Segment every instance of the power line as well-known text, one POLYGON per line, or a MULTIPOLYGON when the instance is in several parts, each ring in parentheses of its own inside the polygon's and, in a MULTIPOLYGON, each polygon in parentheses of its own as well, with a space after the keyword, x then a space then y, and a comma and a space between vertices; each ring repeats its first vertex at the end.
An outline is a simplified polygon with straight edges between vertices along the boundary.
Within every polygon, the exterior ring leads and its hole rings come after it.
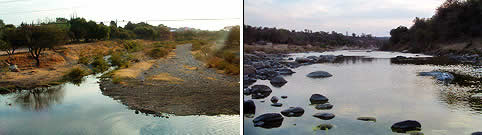
POLYGON ((0 4, 5 4, 9 3, 18 2, 29 1, 31 0, 8 0, 4 1, 0 1, 0 4))
POLYGON ((76 8, 78 7, 73 7, 71 8, 64 8, 50 9, 40 10, 28 11, 16 12, 6 13, 0 14, 1 15, 11 15, 16 14, 31 13, 41 12, 50 11, 65 10, 76 8))

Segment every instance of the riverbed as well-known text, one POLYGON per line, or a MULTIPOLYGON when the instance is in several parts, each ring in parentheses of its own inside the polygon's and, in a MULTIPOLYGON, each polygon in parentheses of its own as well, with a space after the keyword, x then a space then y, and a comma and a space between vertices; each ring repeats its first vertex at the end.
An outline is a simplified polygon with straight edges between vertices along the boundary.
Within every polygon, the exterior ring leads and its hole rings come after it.
POLYGON ((474 88, 439 82, 431 76, 418 76, 418 72, 427 72, 440 69, 465 69, 470 70, 471 66, 461 65, 439 66, 433 65, 392 64, 389 59, 397 56, 414 57, 431 57, 423 54, 410 54, 394 52, 369 51, 365 50, 353 51, 344 50, 331 52, 315 53, 298 53, 290 54, 283 59, 302 57, 328 55, 338 55, 349 56, 340 61, 332 63, 322 63, 306 65, 293 69, 295 73, 291 75, 283 75, 284 79, 288 81, 285 85, 278 87, 272 86, 268 80, 258 80, 252 85, 267 85, 272 89, 272 93, 267 97, 262 99, 253 99, 248 95, 243 96, 245 100, 253 100, 256 106, 255 116, 249 115, 244 115, 244 134, 251 134, 370 134, 377 135, 396 134, 390 128, 394 123, 406 120, 415 120, 421 123, 421 131, 426 135, 439 135, 470 134, 477 131, 482 131, 482 105, 468 101, 453 99, 453 94, 462 93, 474 88), (300 107, 304 109, 304 114, 299 117, 285 117, 280 127, 269 128, 255 127, 253 121, 256 117, 266 113, 278 113, 290 107, 300 107), (327 97, 334 108, 327 110, 321 110, 315 109, 315 105, 310 105, 310 98, 311 94, 321 94, 327 97), (321 70, 331 73, 333 77, 323 78, 309 78, 305 76, 311 72, 321 70), (335 117, 329 120, 324 120, 311 116, 319 112, 333 113, 335 117), (272 96, 289 96, 285 99, 280 98, 278 102, 283 104, 282 107, 273 107, 270 100, 272 96), (333 128, 326 130, 321 130, 314 128, 321 124, 332 124, 333 128), (361 121, 356 119, 360 117, 375 117, 377 121, 361 121))
POLYGON ((130 109, 126 106, 110 97, 103 95, 99 87, 99 75, 86 76, 83 82, 77 85, 68 83, 44 89, 31 90, 29 91, 25 90, 0 96, 0 134, 4 135, 15 134, 26 134, 49 135, 55 134, 82 135, 97 134, 114 135, 121 134, 136 135, 169 134, 239 134, 239 115, 229 115, 207 116, 201 115, 181 116, 177 116, 170 114, 163 114, 163 117, 158 117, 148 114, 144 114, 130 109))

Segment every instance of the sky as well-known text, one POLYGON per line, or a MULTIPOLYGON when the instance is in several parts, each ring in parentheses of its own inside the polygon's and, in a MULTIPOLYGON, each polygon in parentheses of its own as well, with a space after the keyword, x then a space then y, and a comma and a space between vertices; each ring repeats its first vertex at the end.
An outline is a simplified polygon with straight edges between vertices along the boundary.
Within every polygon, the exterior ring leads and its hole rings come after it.
POLYGON ((242 24, 242 0, 128 0, 39 0, 0 0, 0 18, 7 24, 13 24, 17 25, 23 22, 33 22, 43 21, 60 17, 69 18, 74 15, 98 22, 103 22, 108 25, 111 20, 117 20, 119 25, 125 25, 128 20, 136 23, 141 22, 146 22, 153 25, 163 24, 173 28, 184 27, 190 27, 205 30, 218 30, 227 26, 238 25, 242 24), (161 20, 182 20, 184 19, 224 19, 222 20, 210 20, 166 21, 158 21, 161 20))
POLYGON ((415 17, 431 17, 435 12, 436 8, 440 6, 445 0, 244 0, 244 24, 256 26, 283 28, 293 30, 300 30, 309 29, 315 31, 322 31, 329 32, 334 31, 345 34, 347 32, 351 35, 352 32, 358 35, 362 33, 371 34, 375 36, 390 36, 388 31, 401 25, 409 27, 415 17))

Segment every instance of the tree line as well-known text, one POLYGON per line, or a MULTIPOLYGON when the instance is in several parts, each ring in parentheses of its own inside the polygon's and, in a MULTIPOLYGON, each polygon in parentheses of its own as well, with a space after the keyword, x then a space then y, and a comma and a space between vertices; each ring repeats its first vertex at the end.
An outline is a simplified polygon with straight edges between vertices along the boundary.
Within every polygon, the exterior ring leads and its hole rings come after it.
POLYGON ((109 26, 103 24, 102 22, 98 23, 92 20, 88 21, 84 18, 77 17, 68 19, 64 18, 57 18, 53 21, 31 24, 23 23, 18 26, 11 24, 5 24, 0 18, 0 51, 4 51, 7 52, 8 58, 6 62, 12 65, 11 57, 18 48, 27 48, 32 58, 36 60, 36 65, 39 66, 40 62, 39 57, 45 49, 52 49, 57 45, 73 43, 89 42, 103 40, 119 39, 123 40, 132 39, 141 39, 159 41, 175 39, 176 40, 192 40, 200 37, 207 38, 217 38, 221 35, 226 35, 227 31, 212 31, 190 30, 182 30, 174 32, 171 32, 169 27, 163 25, 153 26, 144 22, 136 23, 129 22, 123 27, 118 26, 114 20, 110 22, 109 26))
POLYGON ((414 24, 410 27, 400 26, 390 31, 391 36, 388 44, 384 45, 381 49, 386 50, 391 50, 398 47, 406 45, 409 47, 411 52, 421 52, 438 48, 435 44, 448 42, 469 41, 474 38, 482 36, 482 0, 446 0, 441 6, 436 9, 436 13, 430 18, 420 18, 416 17, 413 21, 414 24))
POLYGON ((333 31, 330 33, 322 31, 312 32, 314 31, 306 29, 303 31, 299 31, 283 29, 272 28, 264 27, 255 27, 248 25, 244 25, 243 41, 248 44, 252 44, 258 42, 269 42, 281 44, 305 45, 309 44, 317 46, 324 46, 328 45, 337 46, 345 46, 343 45, 352 46, 362 46, 371 41, 375 45, 382 45, 375 37, 370 34, 364 34, 358 35, 354 33, 350 35, 346 35, 333 31))

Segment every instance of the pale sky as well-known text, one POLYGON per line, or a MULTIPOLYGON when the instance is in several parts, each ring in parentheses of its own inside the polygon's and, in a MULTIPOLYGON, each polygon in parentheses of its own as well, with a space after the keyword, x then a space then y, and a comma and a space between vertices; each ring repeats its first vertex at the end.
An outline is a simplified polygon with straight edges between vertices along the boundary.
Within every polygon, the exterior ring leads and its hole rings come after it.
POLYGON ((408 27, 412 25, 412 20, 416 17, 431 17, 435 12, 436 8, 440 6, 445 0, 244 0, 244 23, 254 26, 273 27, 298 30, 309 29, 316 31, 323 31, 327 32, 336 31, 345 34, 345 32, 361 34, 362 33, 372 34, 376 36, 389 36, 389 31, 401 25, 408 27))
MULTIPOLYGON (((74 13, 79 17, 83 17, 89 20, 93 20, 97 22, 103 21, 106 25, 111 20, 139 22, 147 22, 154 25, 163 24, 174 28, 186 26, 206 30, 219 30, 226 26, 238 25, 242 24, 242 0, 131 0, 127 1, 121 0, 0 0, 0 18, 7 24, 13 24, 17 25, 23 22, 29 22, 41 20, 45 20, 46 18, 53 19, 57 17, 62 17, 69 18, 74 13), (203 21, 166 21, 160 22, 151 20, 176 20, 178 19, 225 19, 227 20, 203 21)), ((122 23, 117 24, 122 26, 122 23)))

